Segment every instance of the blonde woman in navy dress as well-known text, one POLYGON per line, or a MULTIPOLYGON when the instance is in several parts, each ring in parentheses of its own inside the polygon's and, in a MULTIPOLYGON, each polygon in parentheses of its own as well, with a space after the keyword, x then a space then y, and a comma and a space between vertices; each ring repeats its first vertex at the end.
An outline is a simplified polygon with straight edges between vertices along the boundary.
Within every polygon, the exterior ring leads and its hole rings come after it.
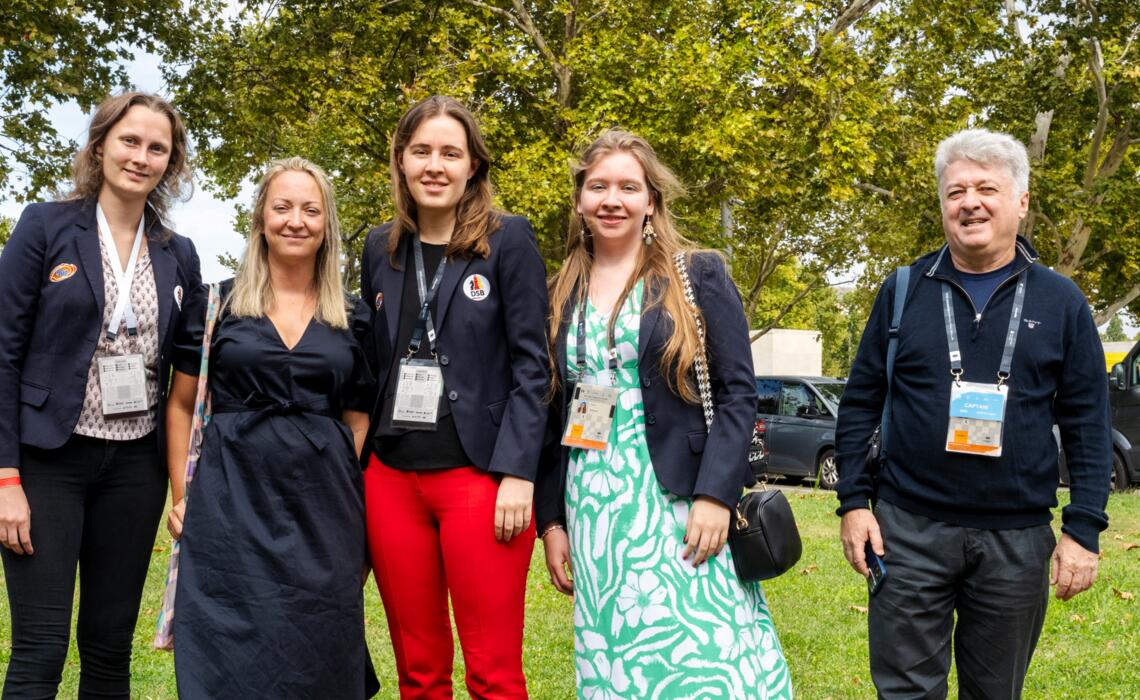
POLYGON ((366 658, 361 574, 365 561, 363 482, 358 460, 375 391, 363 344, 369 342, 368 307, 344 295, 340 275, 339 232, 332 188, 323 170, 299 157, 272 162, 257 189, 248 246, 235 279, 222 285, 222 308, 212 336, 208 384, 213 396, 213 416, 204 433, 200 460, 187 495, 184 472, 204 326, 206 287, 197 290, 177 337, 168 423, 173 502, 168 528, 182 543, 174 632, 175 666, 180 697, 188 699, 251 698, 365 698, 366 658))
POLYGON ((171 105, 158 96, 129 92, 105 100, 92 116, 87 143, 75 158, 73 195, 62 201, 28 205, 0 256, 0 293, 4 313, 0 326, 0 538, 13 633, 3 698, 50 698, 56 696, 68 650, 77 566, 80 572, 77 638, 80 662, 78 697, 129 697, 131 642, 166 489, 163 417, 172 343, 185 296, 200 283, 199 260, 191 242, 165 226, 168 205, 190 185, 185 128, 171 105))

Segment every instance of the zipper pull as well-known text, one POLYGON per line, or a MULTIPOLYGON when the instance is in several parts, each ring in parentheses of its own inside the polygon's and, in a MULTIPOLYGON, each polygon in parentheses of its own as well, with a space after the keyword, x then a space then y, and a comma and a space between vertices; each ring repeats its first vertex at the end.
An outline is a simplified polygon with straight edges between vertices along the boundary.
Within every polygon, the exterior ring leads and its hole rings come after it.
POLYGON ((976 340, 977 333, 980 327, 980 323, 982 319, 982 313, 978 312, 976 315, 972 325, 972 333, 971 340, 976 340))

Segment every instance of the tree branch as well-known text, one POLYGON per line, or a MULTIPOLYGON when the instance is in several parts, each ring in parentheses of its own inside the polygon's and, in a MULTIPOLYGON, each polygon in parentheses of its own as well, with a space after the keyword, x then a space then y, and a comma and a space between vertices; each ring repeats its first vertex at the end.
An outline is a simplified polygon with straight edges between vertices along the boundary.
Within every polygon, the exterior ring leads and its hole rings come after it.
POLYGON ((836 18, 825 34, 825 37, 834 37, 844 32, 882 1, 880 0, 853 0, 836 18))
POLYGON ((828 267, 820 273, 816 280, 808 284, 804 289, 799 291, 764 328, 760 329, 753 333, 750 333, 750 342, 754 342, 771 330, 777 327, 778 323, 798 304, 811 293, 819 289, 842 284, 844 282, 830 283, 826 283, 825 278, 826 272, 832 268, 828 267))
POLYGON ((1094 322, 1099 326, 1111 320, 1117 313, 1121 309, 1127 306, 1140 297, 1140 283, 1137 283, 1122 295, 1115 300, 1101 312, 1094 315, 1094 322))
POLYGON ((872 184, 859 181, 856 181, 854 186, 858 189, 860 189, 870 193, 879 195, 889 200, 893 200, 897 197, 893 191, 872 184))
POLYGON ((540 53, 550 66, 558 83, 558 105, 564 107, 568 106, 571 86, 571 74, 568 68, 558 59, 550 48, 546 39, 536 26, 533 19, 522 0, 511 0, 515 13, 479 0, 459 0, 475 8, 481 9, 503 18, 517 27, 534 43, 540 53))
POLYGON ((1086 167, 1083 186, 1087 193, 1092 190, 1097 172, 1101 146, 1107 126, 1108 114, 1108 100, 1103 71, 1103 57, 1100 42, 1095 36, 1090 36, 1089 41, 1089 66, 1093 76, 1098 102, 1097 120, 1089 150, 1086 167))

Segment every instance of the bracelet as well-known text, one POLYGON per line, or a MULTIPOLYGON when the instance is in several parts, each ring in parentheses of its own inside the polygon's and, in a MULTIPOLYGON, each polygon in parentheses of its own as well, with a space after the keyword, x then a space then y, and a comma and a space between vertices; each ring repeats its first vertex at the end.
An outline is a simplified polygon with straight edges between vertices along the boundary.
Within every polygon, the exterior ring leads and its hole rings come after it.
POLYGON ((0 488, 3 488, 19 486, 21 484, 21 480, 19 476, 11 477, 0 479, 0 488))
POLYGON ((544 539, 546 535, 553 531, 558 530, 564 530, 563 525, 557 522, 553 522, 545 528, 544 528, 540 536, 540 539, 544 539))

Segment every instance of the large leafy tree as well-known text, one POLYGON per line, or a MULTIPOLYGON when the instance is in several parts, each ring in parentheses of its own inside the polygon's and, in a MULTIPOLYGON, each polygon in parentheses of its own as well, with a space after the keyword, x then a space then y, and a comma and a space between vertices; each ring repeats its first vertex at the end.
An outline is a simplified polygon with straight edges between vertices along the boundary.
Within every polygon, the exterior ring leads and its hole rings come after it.
POLYGON ((868 238, 868 279, 878 280, 894 265, 938 245, 942 238, 932 166, 934 145, 945 135, 968 126, 983 126, 1011 133, 1028 145, 1031 159, 1031 211, 1020 231, 1034 242, 1044 263, 1077 282, 1090 299, 1098 323, 1104 323, 1122 309, 1140 312, 1140 224, 1134 203, 1140 198, 1140 6, 1132 0, 992 0, 966 5, 948 0, 908 0, 894 3, 862 25, 871 33, 898 109, 883 112, 891 119, 879 124, 876 142, 890 153, 895 164, 859 184, 866 195, 856 203, 859 226, 882 234, 868 238))
POLYGON ((836 227, 830 199, 844 201, 857 194, 851 183, 875 162, 870 115, 884 103, 863 78, 866 67, 857 44, 843 37, 878 0, 810 7, 791 1, 588 2, 529 3, 521 0, 377 3, 288 0, 274 4, 268 13, 253 5, 232 23, 214 23, 197 43, 178 48, 187 68, 170 72, 188 121, 197 132, 200 161, 226 194, 272 157, 298 152, 319 161, 335 174, 347 236, 388 216, 387 143, 398 116, 415 99, 440 91, 457 96, 476 109, 495 154, 495 178, 502 206, 530 216, 549 260, 558 261, 570 209, 569 161, 602 128, 621 125, 645 135, 691 188, 680 214, 689 235, 732 254, 753 317, 774 324, 783 316, 760 313, 762 296, 779 266, 797 262, 806 280, 805 295, 827 284, 827 271, 851 264, 864 242, 836 227))
POLYGON ((112 91, 129 86, 123 64, 140 50, 153 52, 163 45, 185 44, 204 4, 184 8, 180 0, 6 0, 0 19, 0 190, 20 198, 35 198, 55 188, 64 177, 77 144, 57 133, 45 111, 55 104, 72 101, 87 111, 112 91))

